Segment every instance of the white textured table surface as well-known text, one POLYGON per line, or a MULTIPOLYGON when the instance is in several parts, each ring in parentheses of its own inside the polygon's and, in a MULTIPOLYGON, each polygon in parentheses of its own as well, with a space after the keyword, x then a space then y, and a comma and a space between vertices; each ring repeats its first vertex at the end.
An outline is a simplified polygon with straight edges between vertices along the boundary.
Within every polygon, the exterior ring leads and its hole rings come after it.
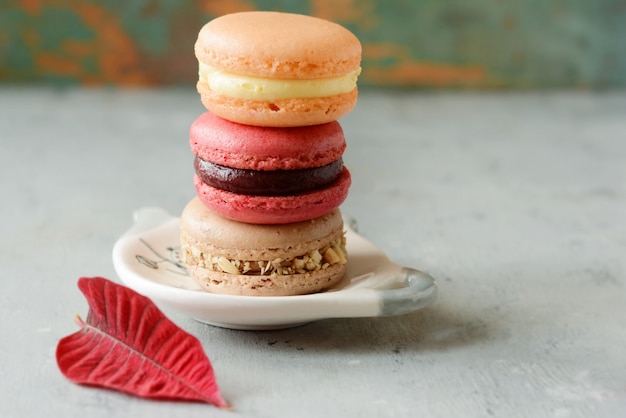
POLYGON ((343 211, 357 218, 361 232, 398 263, 426 270, 438 278, 439 300, 423 311, 400 317, 326 320, 287 330, 260 332, 234 331, 204 325, 167 310, 167 316, 200 339, 213 363, 222 392, 236 407, 235 412, 220 411, 208 405, 147 401, 112 392, 73 385, 57 369, 54 354, 58 339, 77 330, 72 317, 87 314, 87 305, 75 284, 79 277, 100 275, 116 280, 110 252, 116 238, 130 226, 132 211, 143 206, 160 206, 176 215, 193 195, 192 157, 187 144, 188 125, 203 110, 193 90, 145 91, 109 91, 0 88, 0 193, 1 199, 0 302, 1 339, 0 417, 15 417, 220 416, 291 417, 486 417, 626 417, 626 94, 450 94, 363 92, 356 110, 341 121, 349 144, 344 158, 353 175, 353 185, 343 211))

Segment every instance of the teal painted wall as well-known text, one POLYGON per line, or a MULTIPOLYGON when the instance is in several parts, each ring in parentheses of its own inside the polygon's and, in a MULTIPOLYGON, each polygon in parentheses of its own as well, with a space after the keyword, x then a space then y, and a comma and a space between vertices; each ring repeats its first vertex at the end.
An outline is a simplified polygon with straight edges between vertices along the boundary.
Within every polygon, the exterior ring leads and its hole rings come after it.
POLYGON ((230 1, 208 0, 179 1, 173 0, 5 0, 0 6, 0 79, 4 82, 28 82, 137 85, 192 84, 196 78, 196 63, 193 54, 193 44, 199 28, 207 21, 222 14, 242 10, 278 10, 316 15, 342 24, 352 30, 361 40, 364 48, 361 85, 405 86, 433 88, 615 88, 626 86, 626 0, 306 0, 236 0, 230 1))

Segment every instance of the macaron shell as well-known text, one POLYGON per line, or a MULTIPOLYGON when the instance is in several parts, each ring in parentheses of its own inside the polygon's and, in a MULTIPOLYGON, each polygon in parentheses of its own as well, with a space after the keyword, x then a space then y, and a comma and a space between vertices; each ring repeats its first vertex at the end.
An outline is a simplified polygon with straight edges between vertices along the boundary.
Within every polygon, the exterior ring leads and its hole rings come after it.
POLYGON ((340 211, 336 209, 319 217, 300 222, 278 225, 267 225, 243 223, 221 217, 202 203, 196 196, 186 206, 181 213, 180 222, 181 235, 188 244, 198 249, 202 252, 216 256, 224 256, 230 259, 253 260, 272 260, 278 258, 291 258, 324 246, 330 243, 343 233, 343 221, 340 211))
POLYGON ((312 98, 299 98, 279 99, 271 101, 258 101, 227 97, 213 92, 206 83, 198 82, 196 86, 202 102, 206 109, 225 119, 242 124, 265 127, 286 127, 307 126, 326 123, 337 120, 349 113, 355 107, 358 97, 358 88, 354 89, 350 92, 338 95, 312 98))
POLYGON ((251 126, 228 121, 210 112, 205 112, 192 123, 190 130, 190 147, 193 153, 207 161, 233 168, 259 170, 291 170, 323 166, 339 159, 347 147, 342 128, 337 121, 311 126, 287 128, 279 128, 251 126))
POLYGON ((302 274, 290 275, 260 276, 235 275, 213 271, 196 266, 187 266, 190 276, 203 288, 207 291, 213 293, 249 296, 288 296, 315 293, 329 288, 341 280, 346 270, 346 264, 340 264, 331 266, 322 270, 302 274))
POLYGON ((237 194, 212 187, 202 182, 198 176, 194 175, 194 183, 198 197, 205 206, 226 218, 241 222, 257 224, 284 224, 316 218, 330 212, 340 206, 347 197, 351 181, 351 175, 345 166, 339 179, 329 187, 294 196, 252 196, 237 194))
POLYGON ((272 78, 303 79, 333 77, 346 74, 359 68, 361 56, 361 45, 355 35, 340 25, 323 19, 304 15, 264 11, 230 13, 212 20, 201 28, 194 48, 197 59, 206 64, 238 74, 272 78))

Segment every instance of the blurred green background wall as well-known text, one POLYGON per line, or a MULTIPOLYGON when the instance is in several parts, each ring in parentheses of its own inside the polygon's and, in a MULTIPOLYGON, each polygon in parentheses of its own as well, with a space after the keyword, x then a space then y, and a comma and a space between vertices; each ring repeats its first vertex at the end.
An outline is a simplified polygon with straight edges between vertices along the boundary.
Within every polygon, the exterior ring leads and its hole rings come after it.
POLYGON ((361 39, 363 46, 363 72, 359 82, 363 85, 402 86, 437 88, 613 88, 626 86, 626 0, 236 0, 230 1, 194 0, 2 0, 0 7, 0 79, 4 83, 24 83, 37 82, 71 84, 142 85, 195 84, 197 68, 192 48, 198 31, 208 20, 225 13, 246 10, 275 10, 309 14, 335 21, 349 28, 361 39))

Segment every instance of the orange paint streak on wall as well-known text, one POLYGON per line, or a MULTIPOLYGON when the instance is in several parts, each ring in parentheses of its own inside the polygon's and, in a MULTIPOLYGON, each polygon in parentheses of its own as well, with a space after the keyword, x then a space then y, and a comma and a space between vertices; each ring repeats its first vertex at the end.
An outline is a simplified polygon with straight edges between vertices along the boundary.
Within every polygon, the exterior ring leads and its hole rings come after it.
POLYGON ((200 0, 198 3, 198 9, 202 12, 217 17, 226 14, 245 11, 253 11, 258 9, 252 2, 244 0, 218 1, 220 0, 200 0))
POLYGON ((63 58, 53 54, 43 52, 37 55, 36 60, 38 66, 46 69, 46 71, 58 75, 62 75, 70 77, 76 77, 81 75, 82 69, 80 63, 71 58, 63 58))
POLYGON ((404 59, 410 59, 410 54, 408 48, 405 46, 400 44, 386 43, 367 43, 363 45, 363 54, 364 58, 373 59, 386 59, 390 57, 400 57, 404 59))
POLYGON ((62 47, 63 51, 73 55, 77 57, 86 57, 90 55, 93 50, 93 46, 86 42, 74 40, 67 40, 62 43, 62 47))
POLYGON ((417 62, 402 62, 390 68, 379 67, 370 67, 363 70, 363 78, 370 82, 391 85, 426 86, 441 87, 448 86, 469 85, 484 84, 486 78, 486 74, 483 68, 474 66, 462 67, 452 66, 433 63, 417 62))
MULTIPOLYGON (((80 1, 75 1, 73 7, 76 12, 81 18, 96 34, 96 39, 85 46, 91 48, 99 67, 99 73, 98 81, 111 82, 127 85, 149 84, 151 81, 146 69, 142 67, 142 61, 138 49, 129 35, 125 33, 117 16, 94 4, 85 4, 80 1)), ((88 82, 93 80, 93 76, 85 76, 82 81, 88 82)), ((74 50, 78 48, 76 44, 71 46, 74 50)))
POLYGON ((43 73, 53 76, 66 76, 86 83, 147 84, 151 81, 148 73, 144 67, 137 48, 130 36, 126 34, 114 11, 108 12, 102 6, 95 4, 86 4, 80 0, 65 1, 61 0, 20 0, 19 4, 28 14, 35 15, 39 14, 43 7, 60 7, 73 10, 86 26, 94 32, 95 40, 67 40, 62 43, 60 50, 52 52, 42 50, 39 34, 36 30, 24 33, 24 38, 33 52, 36 65, 43 73), (85 69, 85 59, 92 59, 98 64, 92 73, 85 69))
POLYGON ((363 60, 370 63, 364 65, 361 77, 368 82, 394 85, 431 86, 436 87, 449 86, 485 84, 487 77, 486 71, 481 66, 460 66, 418 61, 411 57, 408 50, 405 46, 393 44, 365 44, 363 51, 363 60), (379 62, 384 60, 391 61, 391 66, 379 62))
POLYGON ((18 3, 19 8, 30 14, 36 15, 40 13, 44 4, 48 4, 51 2, 44 0, 19 0, 18 3))

